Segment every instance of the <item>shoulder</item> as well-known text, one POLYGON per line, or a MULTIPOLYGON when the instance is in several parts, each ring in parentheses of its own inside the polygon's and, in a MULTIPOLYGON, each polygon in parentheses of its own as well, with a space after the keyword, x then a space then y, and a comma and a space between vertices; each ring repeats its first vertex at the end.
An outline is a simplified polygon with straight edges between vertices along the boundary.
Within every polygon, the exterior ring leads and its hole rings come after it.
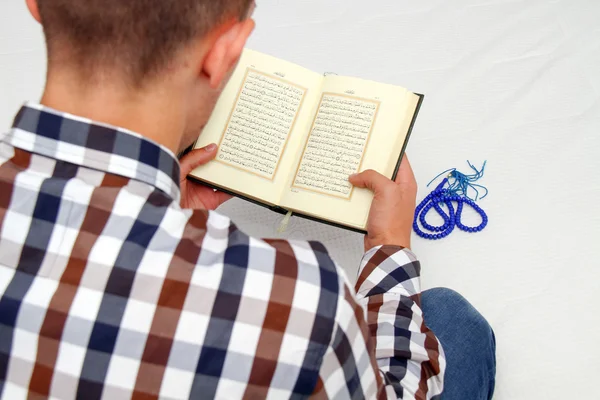
POLYGON ((203 241, 203 246, 208 250, 223 252, 227 261, 236 262, 242 262, 251 270, 258 270, 280 275, 338 293, 340 273, 335 263, 322 243, 314 241, 309 241, 259 238, 251 236, 242 231, 228 218, 216 212, 208 212, 206 216, 206 236, 203 241))
POLYGON ((344 300, 346 279, 344 273, 336 264, 322 243, 314 241, 308 241, 273 239, 265 239, 253 237, 240 230, 230 219, 216 212, 211 212, 207 215, 207 228, 202 247, 205 252, 211 255, 213 261, 218 262, 222 259, 223 269, 233 266, 244 271, 247 289, 261 288, 263 294, 259 296, 266 300, 267 295, 279 303, 313 314, 328 320, 334 320, 338 302, 344 300))

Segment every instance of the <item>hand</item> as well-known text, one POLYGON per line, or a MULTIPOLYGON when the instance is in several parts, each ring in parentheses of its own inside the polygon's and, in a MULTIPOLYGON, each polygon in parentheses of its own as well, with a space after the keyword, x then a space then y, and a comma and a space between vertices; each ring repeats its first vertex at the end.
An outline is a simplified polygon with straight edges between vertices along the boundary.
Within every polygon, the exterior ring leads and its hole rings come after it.
POLYGON ((190 172, 199 166, 207 164, 215 158, 217 153, 217 145, 212 144, 200 149, 194 150, 187 154, 180 160, 181 168, 180 182, 181 192, 181 205, 183 209, 206 210, 214 210, 233 196, 220 192, 196 182, 186 179, 190 172))
POLYGON ((365 252, 380 245, 395 245, 410 249, 412 227, 416 205, 417 186, 415 178, 407 156, 405 156, 402 161, 400 169, 395 182, 372 170, 365 171, 350 177, 350 183, 357 187, 371 189, 374 193, 374 198, 371 208, 367 228, 368 233, 365 239, 365 252))

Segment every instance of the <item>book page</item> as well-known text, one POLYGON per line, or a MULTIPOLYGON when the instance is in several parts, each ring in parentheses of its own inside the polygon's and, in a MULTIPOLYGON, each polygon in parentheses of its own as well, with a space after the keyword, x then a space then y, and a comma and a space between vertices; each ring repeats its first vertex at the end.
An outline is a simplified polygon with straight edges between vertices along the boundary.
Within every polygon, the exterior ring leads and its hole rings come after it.
POLYGON ((277 171, 282 156, 306 94, 307 89, 295 84, 248 67, 237 99, 220 142, 217 161, 265 178, 272 181, 277 171))
POLYGON ((192 172, 192 176, 243 195, 275 205, 279 203, 284 186, 302 142, 324 76, 287 62, 246 49, 238 66, 217 104, 216 108, 195 146, 197 148, 213 143, 219 144, 219 150, 215 161, 192 172))
POLYGON ((353 188, 348 181, 348 176, 359 171, 361 166, 379 109, 380 101, 359 98, 354 96, 323 92, 317 114, 301 158, 292 187, 329 195, 345 199, 350 199, 353 193, 353 188))
POLYGON ((319 218, 360 229, 365 228, 373 196, 369 190, 353 188, 348 181, 349 175, 369 169, 373 169, 391 178, 407 134, 418 100, 417 96, 403 88, 354 78, 327 76, 324 81, 322 92, 310 130, 305 139, 304 148, 297 158, 296 169, 290 177, 282 202, 283 207, 319 218))

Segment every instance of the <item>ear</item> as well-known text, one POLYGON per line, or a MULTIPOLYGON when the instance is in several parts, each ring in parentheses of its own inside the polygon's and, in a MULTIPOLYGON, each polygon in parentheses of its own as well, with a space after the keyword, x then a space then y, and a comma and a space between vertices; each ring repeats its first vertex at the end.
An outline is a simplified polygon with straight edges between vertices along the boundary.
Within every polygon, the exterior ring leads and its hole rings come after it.
POLYGON ((38 23, 41 23, 41 19, 38 7, 37 0, 26 0, 26 3, 30 13, 33 17, 38 23))
POLYGON ((216 35, 216 39, 206 54, 201 71, 209 78, 211 88, 216 89, 222 85, 229 74, 235 67, 240 58, 247 41, 255 26, 255 22, 249 18, 245 20, 232 22, 222 27, 216 35))

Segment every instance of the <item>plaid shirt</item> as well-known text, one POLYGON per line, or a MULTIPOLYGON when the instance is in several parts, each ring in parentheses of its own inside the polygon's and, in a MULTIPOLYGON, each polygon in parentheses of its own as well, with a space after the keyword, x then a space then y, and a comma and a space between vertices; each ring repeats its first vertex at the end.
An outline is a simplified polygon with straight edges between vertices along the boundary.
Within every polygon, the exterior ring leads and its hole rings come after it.
POLYGON ((370 250, 364 257, 355 291, 320 243, 260 239, 247 236, 225 217, 213 212, 184 210, 180 207, 179 164, 171 152, 137 134, 31 104, 21 108, 13 128, 0 140, 0 397, 5 399, 38 398, 69 399, 300 398, 435 398, 440 394, 445 363, 440 343, 424 323, 420 307, 419 263, 411 251, 387 246, 370 250))

